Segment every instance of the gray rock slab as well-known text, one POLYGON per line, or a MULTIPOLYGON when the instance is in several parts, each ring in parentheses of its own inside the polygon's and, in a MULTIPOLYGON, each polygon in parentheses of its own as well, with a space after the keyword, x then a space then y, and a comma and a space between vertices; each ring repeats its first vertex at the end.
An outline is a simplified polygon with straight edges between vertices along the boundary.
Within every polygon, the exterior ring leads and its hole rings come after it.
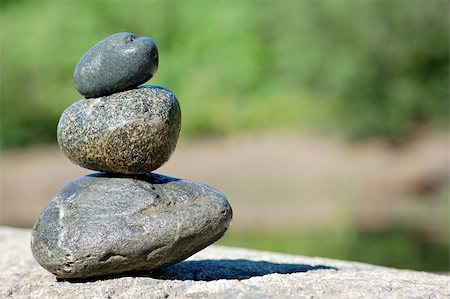
POLYGON ((31 241, 32 252, 36 260, 46 269, 61 278, 82 278, 108 275, 132 271, 148 271, 181 261, 209 245, 221 237, 228 228, 232 217, 232 209, 224 195, 211 187, 195 182, 154 174, 150 174, 133 177, 115 177, 102 173, 97 173, 82 177, 64 186, 41 214, 33 230, 31 241))
POLYGON ((341 261, 323 258, 298 256, 219 246, 210 246, 194 255, 185 261, 156 272, 81 282, 58 281, 54 276, 43 269, 34 261, 29 245, 31 230, 0 227, 0 298, 449 298, 450 294, 449 288, 450 280, 448 276, 405 270, 400 270, 347 261, 341 261))
POLYGON ((57 135, 59 146, 67 157, 74 163, 82 167, 94 170, 114 173, 137 174, 147 173, 156 169, 166 162, 175 149, 177 142, 181 125, 181 113, 179 104, 174 94, 169 90, 156 86, 142 86, 142 87, 99 98, 83 99, 74 103, 63 112, 58 125, 57 135))
POLYGON ((76 66, 74 72, 74 84, 76 89, 87 98, 103 96, 133 88, 150 80, 157 70, 158 66, 158 53, 156 44, 150 37, 139 37, 138 35, 126 32, 122 32, 108 36, 93 46, 81 57, 76 66))

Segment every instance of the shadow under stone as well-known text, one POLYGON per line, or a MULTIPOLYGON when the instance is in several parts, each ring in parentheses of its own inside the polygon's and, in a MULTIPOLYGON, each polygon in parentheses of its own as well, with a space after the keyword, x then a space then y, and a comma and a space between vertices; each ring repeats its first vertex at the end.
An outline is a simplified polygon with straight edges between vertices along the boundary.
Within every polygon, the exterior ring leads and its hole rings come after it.
POLYGON ((324 265, 317 265, 276 263, 261 261, 253 261, 242 259, 231 260, 225 259, 219 260, 208 260, 186 261, 157 270, 146 272, 131 272, 99 277, 92 277, 84 279, 63 279, 57 278, 57 281, 65 281, 73 283, 80 283, 114 279, 125 277, 147 277, 162 280, 182 280, 205 281, 212 281, 224 279, 227 280, 243 280, 258 276, 262 276, 270 274, 286 274, 306 272, 314 270, 328 269, 339 270, 338 268, 324 265))
POLYGON ((275 273, 282 274, 287 274, 311 271, 311 270, 328 269, 339 270, 336 268, 323 265, 318 265, 314 266, 303 264, 290 264, 276 263, 261 261, 252 261, 243 259, 231 260, 210 260, 186 261, 161 269, 153 271, 149 276, 157 279, 174 280, 212 281, 221 279, 234 280, 242 280, 257 276, 262 276, 275 273))
POLYGON ((116 173, 98 172, 94 172, 96 173, 91 173, 86 175, 87 177, 110 178, 114 178, 133 179, 148 182, 146 183, 157 184, 164 184, 175 181, 180 181, 181 179, 151 172, 146 174, 124 174, 116 173))

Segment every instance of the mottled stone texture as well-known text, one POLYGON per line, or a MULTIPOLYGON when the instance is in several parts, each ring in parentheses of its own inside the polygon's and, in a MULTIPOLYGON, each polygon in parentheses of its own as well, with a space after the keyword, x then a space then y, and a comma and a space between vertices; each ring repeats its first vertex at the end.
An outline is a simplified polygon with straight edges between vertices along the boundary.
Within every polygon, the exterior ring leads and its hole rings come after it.
POLYGON ((227 229, 232 217, 232 210, 224 195, 211 187, 194 182, 153 174, 131 177, 113 177, 100 173, 82 177, 66 185, 56 196, 42 213, 33 230, 31 244, 33 255, 40 265, 57 276, 63 278, 82 278, 134 271, 151 270, 181 261, 219 239, 227 229))
POLYGON ((96 279, 90 279, 85 283, 73 283, 72 281, 58 280, 51 274, 40 267, 33 259, 29 244, 30 230, 0 227, 0 298, 52 298, 63 299, 86 298, 171 298, 212 298, 216 299, 243 298, 291 298, 295 299, 330 298, 450 298, 450 276, 382 267, 354 262, 315 257, 299 256, 252 250, 217 246, 210 246, 182 262, 156 271, 96 279))
POLYGON ((81 58, 77 64, 74 71, 74 84, 76 89, 87 98, 104 96, 136 87, 152 78, 158 67, 158 53, 156 44, 150 37, 140 37, 134 34, 125 32, 121 32, 112 35, 100 41, 87 51, 81 58))
POLYGON ((86 168, 98 171, 129 174, 142 174, 155 170, 168 160, 176 146, 181 124, 181 113, 179 104, 173 93, 166 89, 154 86, 144 86, 139 88, 99 98, 83 99, 73 104, 63 112, 58 125, 58 142, 65 155, 74 163, 86 168))

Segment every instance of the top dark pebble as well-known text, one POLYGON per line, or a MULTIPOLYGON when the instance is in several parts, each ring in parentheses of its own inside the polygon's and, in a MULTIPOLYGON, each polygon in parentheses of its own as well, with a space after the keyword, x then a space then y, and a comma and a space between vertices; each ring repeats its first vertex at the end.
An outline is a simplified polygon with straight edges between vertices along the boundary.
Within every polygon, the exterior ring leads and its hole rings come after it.
POLYGON ((140 37, 134 34, 125 32, 110 35, 93 46, 81 57, 76 66, 74 72, 74 83, 75 87, 81 94, 87 98, 106 96, 118 92, 132 89, 152 78, 156 72, 158 67, 158 53, 156 44, 150 37, 140 37))

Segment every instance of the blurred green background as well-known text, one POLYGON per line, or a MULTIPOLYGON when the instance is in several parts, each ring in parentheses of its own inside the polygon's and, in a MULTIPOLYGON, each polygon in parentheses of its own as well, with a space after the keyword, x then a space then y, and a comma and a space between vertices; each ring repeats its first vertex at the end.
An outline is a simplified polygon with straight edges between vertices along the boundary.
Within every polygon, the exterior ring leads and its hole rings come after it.
POLYGON ((82 54, 96 42, 114 32, 127 31, 149 35, 157 42, 160 52, 160 69, 151 84, 164 85, 180 96, 184 111, 183 135, 221 134, 250 129, 270 127, 311 128, 319 130, 333 130, 354 138, 379 135, 394 139, 403 138, 420 122, 447 126, 449 105, 448 96, 448 1, 339 1, 239 2, 170 2, 61 1, 3 1, 1 14, 2 24, 1 50, 2 90, 1 145, 7 147, 55 141, 55 124, 64 108, 80 97, 72 86, 72 74, 74 66, 82 54))
MULTIPOLYGON (((157 43, 160 55, 160 67, 151 83, 171 89, 179 97, 183 113, 182 138, 213 136, 220 137, 282 129, 295 133, 307 131, 322 136, 340 136, 351 144, 379 137, 396 147, 406 143, 421 128, 447 132, 449 119, 449 1, 233 1, 229 2, 185 1, 25 1, 1 0, 1 104, 0 133, 2 150, 13 151, 25 146, 56 142, 56 125, 63 110, 81 97, 73 87, 72 74, 74 66, 83 53, 101 39, 115 32, 125 31, 151 36, 157 43)), ((375 232, 351 227, 323 232, 273 232, 241 229, 239 227, 222 240, 222 244, 365 261, 392 266, 434 271, 448 271, 448 236, 420 239, 416 230, 394 227, 375 232)), ((440 203, 442 226, 448 227, 448 187, 426 200, 440 203)))

